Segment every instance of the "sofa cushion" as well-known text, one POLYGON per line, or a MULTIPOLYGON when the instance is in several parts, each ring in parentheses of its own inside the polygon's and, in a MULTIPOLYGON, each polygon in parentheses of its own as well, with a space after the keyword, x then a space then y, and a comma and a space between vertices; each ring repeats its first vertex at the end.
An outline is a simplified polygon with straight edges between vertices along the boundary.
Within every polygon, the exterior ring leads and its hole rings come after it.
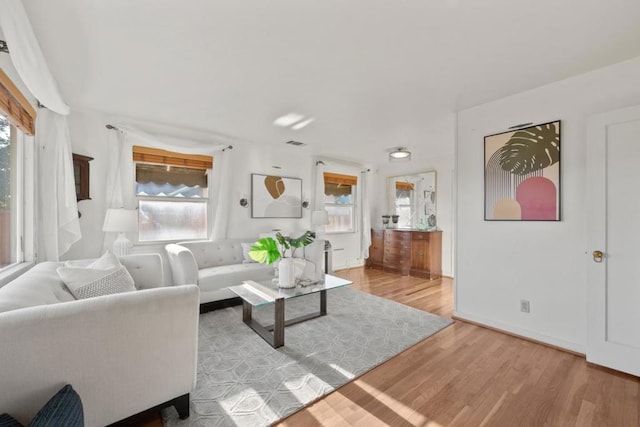
POLYGON ((263 280, 274 277, 273 270, 273 266, 256 263, 242 264, 228 265, 203 269, 199 270, 198 285, 202 291, 208 291, 221 289, 240 284, 246 280, 263 280))
POLYGON ((80 398, 71 385, 66 385, 52 397, 29 423, 29 427, 46 427, 53 426, 80 427, 84 426, 84 418, 82 402, 80 398))
POLYGON ((0 288, 0 313, 13 310, 35 306, 53 304, 63 302, 74 301, 75 299, 58 275, 56 271, 57 267, 63 264, 55 262, 45 262, 36 265, 26 273, 18 277, 0 288))
POLYGON ((135 291, 136 289, 133 279, 124 266, 122 266, 115 255, 108 252, 101 257, 86 267, 59 267, 57 271, 67 287, 76 299, 82 299, 117 293, 135 291))
POLYGON ((203 241, 181 242, 177 244, 188 248, 193 254, 199 269, 203 269, 225 265, 242 264, 244 258, 241 242, 251 242, 254 240, 248 239, 225 239, 227 240, 209 241, 203 241))

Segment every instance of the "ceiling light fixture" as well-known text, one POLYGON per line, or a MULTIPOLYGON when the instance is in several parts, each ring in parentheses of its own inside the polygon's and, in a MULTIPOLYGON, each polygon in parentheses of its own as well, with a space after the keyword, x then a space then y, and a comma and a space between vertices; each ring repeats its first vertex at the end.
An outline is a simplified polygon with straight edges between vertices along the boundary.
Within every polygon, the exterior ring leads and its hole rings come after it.
POLYGON ((398 147, 389 152, 389 161, 407 161, 411 159, 411 153, 407 148, 403 147, 398 147))

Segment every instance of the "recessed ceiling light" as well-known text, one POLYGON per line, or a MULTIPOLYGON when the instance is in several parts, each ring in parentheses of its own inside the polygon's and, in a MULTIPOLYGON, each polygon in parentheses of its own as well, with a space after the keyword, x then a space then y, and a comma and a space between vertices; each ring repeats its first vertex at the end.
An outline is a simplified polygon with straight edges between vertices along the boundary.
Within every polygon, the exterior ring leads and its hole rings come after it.
POLYGON ((304 120, 295 124, 296 125, 291 126, 291 129, 296 130, 297 130, 301 129, 305 127, 315 120, 314 118, 311 118, 304 120))
POLYGON ((280 127, 288 127, 305 119, 305 116, 294 112, 291 112, 276 119, 273 124, 280 127))

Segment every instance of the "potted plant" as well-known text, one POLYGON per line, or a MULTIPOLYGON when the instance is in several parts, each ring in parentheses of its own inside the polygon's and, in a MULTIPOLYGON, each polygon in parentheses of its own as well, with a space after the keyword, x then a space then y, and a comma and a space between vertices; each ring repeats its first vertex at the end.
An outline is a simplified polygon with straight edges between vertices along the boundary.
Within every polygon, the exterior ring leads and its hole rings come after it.
POLYGON ((259 239, 252 247, 249 252, 249 256, 254 260, 260 263, 267 264, 271 264, 280 260, 278 268, 279 272, 279 286, 285 288, 295 287, 295 273, 293 261, 293 257, 297 248, 306 246, 313 242, 315 236, 315 232, 307 231, 300 236, 296 238, 285 236, 278 232, 275 238, 267 237, 259 239))

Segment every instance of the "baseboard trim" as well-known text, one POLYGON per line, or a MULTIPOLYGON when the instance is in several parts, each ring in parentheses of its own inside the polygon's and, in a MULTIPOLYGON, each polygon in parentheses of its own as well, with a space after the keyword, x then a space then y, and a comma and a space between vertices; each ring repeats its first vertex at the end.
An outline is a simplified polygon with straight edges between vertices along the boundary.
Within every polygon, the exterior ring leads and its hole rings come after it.
POLYGON ((453 319, 461 321, 508 335, 552 348, 572 354, 577 356, 586 358, 585 348, 579 344, 566 341, 529 331, 511 327, 500 323, 487 320, 476 316, 453 311, 453 319))

